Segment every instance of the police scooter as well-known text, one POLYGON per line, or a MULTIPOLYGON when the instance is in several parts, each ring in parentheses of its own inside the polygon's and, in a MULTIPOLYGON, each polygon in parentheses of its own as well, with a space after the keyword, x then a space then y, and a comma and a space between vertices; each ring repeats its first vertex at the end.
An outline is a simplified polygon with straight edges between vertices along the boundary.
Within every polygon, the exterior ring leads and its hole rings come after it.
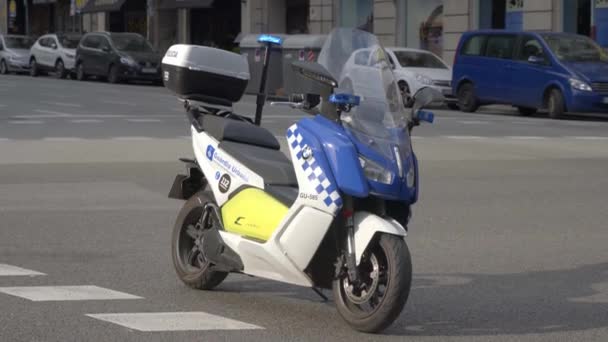
MULTIPOLYGON (((242 56, 216 49, 187 45, 177 45, 170 48, 163 61, 163 74, 165 85, 183 99, 191 125, 194 160, 182 159, 189 173, 176 177, 169 197, 186 201, 177 218, 172 237, 172 257, 177 274, 184 283, 196 289, 209 290, 218 286, 231 271, 311 288, 321 294, 321 289, 331 289, 339 314, 355 329, 366 332, 381 332, 400 315, 409 295, 412 277, 411 259, 405 239, 412 206, 418 199, 418 165, 409 136, 410 130, 421 121, 433 122, 433 114, 422 109, 439 98, 430 89, 416 95, 415 113, 406 113, 395 78, 377 36, 355 29, 335 29, 328 38, 320 54, 318 63, 294 62, 295 72, 319 82, 322 94, 299 96, 296 102, 274 103, 317 113, 314 117, 304 118, 287 129, 286 136, 288 159, 274 135, 246 117, 234 113, 230 108, 242 95, 249 79, 248 63, 242 56), (359 65, 361 51, 376 58, 374 64, 359 65), (341 84, 348 84, 348 93, 341 90, 341 84)), ((266 45, 266 64, 274 44, 282 43, 278 37, 262 36, 259 40, 266 45)), ((258 109, 255 122, 261 123, 262 111, 258 109)), ((258 108, 264 103, 258 99, 258 108)))

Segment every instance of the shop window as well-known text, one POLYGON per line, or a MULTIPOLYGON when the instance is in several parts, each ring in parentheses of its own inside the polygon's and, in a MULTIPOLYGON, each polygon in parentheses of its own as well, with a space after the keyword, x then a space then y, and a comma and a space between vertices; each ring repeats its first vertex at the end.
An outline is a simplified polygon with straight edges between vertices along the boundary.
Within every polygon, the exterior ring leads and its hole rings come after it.
POLYGON ((373 0, 340 0, 340 26, 345 27, 354 27, 371 32, 373 29, 373 0))
POLYGON ((482 29, 504 29, 506 26, 506 18, 507 0, 483 0, 479 2, 479 27, 482 29))
POLYGON ((407 0, 407 47, 418 48, 428 50, 439 56, 443 55, 443 4, 444 0, 407 0))
POLYGON ((309 4, 309 0, 291 0, 286 3, 286 32, 289 34, 304 34, 308 33, 308 22, 309 4))

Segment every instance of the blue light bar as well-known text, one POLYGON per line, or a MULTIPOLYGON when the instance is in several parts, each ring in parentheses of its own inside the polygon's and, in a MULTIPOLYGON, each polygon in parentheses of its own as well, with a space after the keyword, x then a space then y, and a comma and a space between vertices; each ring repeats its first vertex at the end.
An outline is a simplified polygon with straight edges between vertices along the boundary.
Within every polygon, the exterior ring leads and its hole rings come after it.
POLYGON ((329 99, 329 102, 335 104, 349 105, 354 106, 358 106, 360 103, 360 97, 355 95, 347 94, 341 93, 343 94, 332 94, 329 99))
POLYGON ((280 37, 264 34, 262 35, 260 35, 257 40, 260 43, 268 43, 278 45, 282 45, 283 39, 280 37))

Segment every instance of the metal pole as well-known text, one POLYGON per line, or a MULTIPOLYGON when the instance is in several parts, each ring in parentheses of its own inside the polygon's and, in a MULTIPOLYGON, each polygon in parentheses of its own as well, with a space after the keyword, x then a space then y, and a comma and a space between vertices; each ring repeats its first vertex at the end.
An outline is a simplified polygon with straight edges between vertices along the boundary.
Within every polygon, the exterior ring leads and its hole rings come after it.
POLYGON ((271 50, 271 43, 266 43, 264 62, 261 78, 260 86, 259 91, 257 95, 256 105, 255 124, 256 125, 260 126, 262 117, 263 107, 265 103, 266 99, 266 91, 265 93, 267 74, 269 65, 271 50))
POLYGON ((28 1, 30 0, 24 0, 25 10, 25 33, 28 37, 30 33, 29 20, 29 10, 28 1))

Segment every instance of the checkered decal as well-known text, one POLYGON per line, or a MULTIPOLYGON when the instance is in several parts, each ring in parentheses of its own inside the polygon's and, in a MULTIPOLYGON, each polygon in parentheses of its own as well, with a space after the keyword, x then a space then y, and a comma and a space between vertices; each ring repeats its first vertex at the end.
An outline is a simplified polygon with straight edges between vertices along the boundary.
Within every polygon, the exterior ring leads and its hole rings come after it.
POLYGON ((342 207, 343 203, 337 188, 327 177, 313 155, 306 160, 303 155, 303 151, 308 147, 298 129, 297 125, 292 125, 287 132, 287 139, 289 146, 296 158, 295 167, 300 166, 308 181, 308 186, 313 189, 319 197, 319 201, 323 202, 329 209, 335 212, 342 207))

